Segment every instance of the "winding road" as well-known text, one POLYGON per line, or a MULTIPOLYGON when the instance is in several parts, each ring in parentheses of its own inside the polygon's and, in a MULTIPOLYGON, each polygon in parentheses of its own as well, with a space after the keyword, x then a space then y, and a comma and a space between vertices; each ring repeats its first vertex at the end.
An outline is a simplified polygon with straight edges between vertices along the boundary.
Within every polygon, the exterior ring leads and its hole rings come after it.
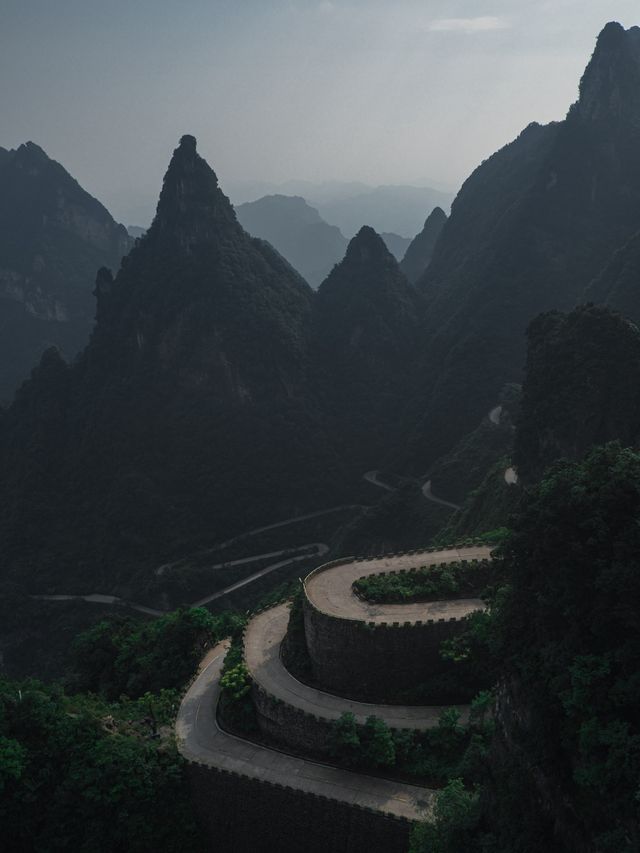
POLYGON ((218 725, 215 712, 220 692, 219 680, 227 644, 223 643, 213 648, 203 661, 199 673, 184 697, 179 710, 176 725, 177 747, 184 758, 216 769, 268 783, 293 787, 300 791, 322 796, 354 806, 367 808, 415 821, 428 817, 432 810, 435 792, 429 789, 383 778, 369 776, 290 755, 282 751, 265 747, 226 733, 218 725))
MULTIPOLYGON (((460 505, 454 503, 437 497, 432 493, 431 481, 430 479, 422 485, 421 490, 424 498, 436 504, 441 505, 456 510, 460 509, 460 505)), ((363 474, 363 479, 377 487, 392 492, 396 492, 397 488, 392 486, 380 479, 380 470, 373 470, 363 474)), ((407 482, 417 482, 413 478, 405 477, 397 479, 403 479, 407 482)))
POLYGON ((478 609, 484 609, 485 605, 481 599, 456 599, 447 601, 421 602, 402 604, 375 604, 364 601, 354 594, 352 585, 359 578, 384 572, 406 570, 411 568, 463 561, 490 559, 491 548, 487 546, 472 546, 428 552, 385 556, 364 561, 355 560, 313 573, 306 579, 305 586, 308 599, 320 612, 336 617, 376 623, 389 622, 412 622, 443 618, 461 618, 478 609))
MULTIPOLYGON (((345 712, 353 712, 358 723, 364 724, 368 716, 373 715, 385 721, 389 727, 397 729, 424 730, 437 726, 443 706, 409 706, 367 703, 354 701, 316 689, 302 683, 292 676, 283 664, 280 653, 280 647, 286 633, 289 616, 289 605, 284 603, 259 614, 250 621, 245 633, 245 659, 247 667, 255 683, 270 695, 299 710, 329 721, 338 719, 345 712)), ((468 719, 468 706, 456 706, 463 723, 468 719)))

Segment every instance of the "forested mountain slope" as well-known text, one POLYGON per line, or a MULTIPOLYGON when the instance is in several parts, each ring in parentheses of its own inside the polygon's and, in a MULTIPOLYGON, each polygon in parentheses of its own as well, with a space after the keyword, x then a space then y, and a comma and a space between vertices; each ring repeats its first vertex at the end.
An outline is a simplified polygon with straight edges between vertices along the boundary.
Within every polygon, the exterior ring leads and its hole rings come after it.
POLYGON ((115 279, 107 269, 100 272, 97 283, 97 324, 89 345, 76 365, 68 367, 55 352, 48 353, 3 419, 1 461, 3 466, 1 538, 5 555, 5 573, 20 580, 29 575, 111 588, 157 562, 160 557, 252 526, 332 504, 340 497, 341 474, 305 385, 312 291, 268 245, 244 233, 212 170, 196 152, 195 138, 184 136, 166 173, 154 223, 123 263, 115 279))
POLYGON ((425 463, 441 453, 491 406, 506 381, 520 381, 524 358, 524 330, 539 312, 554 308, 568 310, 581 300, 590 281, 599 274, 613 253, 640 228, 640 161, 637 155, 640 138, 640 29, 606 25, 580 84, 580 95, 563 122, 546 126, 530 125, 516 140, 483 163, 464 184, 440 238, 428 270, 418 285, 426 300, 425 337, 428 341, 425 359, 423 417, 414 446, 416 455, 425 463))
POLYGON ((25 380, 45 349, 53 345, 60 347, 68 357, 74 356, 88 341, 95 314, 95 300, 92 292, 97 270, 104 265, 116 268, 133 243, 125 228, 114 221, 103 205, 83 190, 61 165, 51 159, 35 143, 29 142, 14 150, 0 149, 0 402, 9 400, 20 383, 25 380))

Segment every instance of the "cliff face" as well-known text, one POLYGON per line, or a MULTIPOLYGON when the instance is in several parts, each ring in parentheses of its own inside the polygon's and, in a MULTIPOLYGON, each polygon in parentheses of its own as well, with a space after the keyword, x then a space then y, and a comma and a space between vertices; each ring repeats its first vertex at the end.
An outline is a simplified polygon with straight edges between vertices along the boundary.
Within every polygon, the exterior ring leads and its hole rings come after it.
POLYGON ((637 28, 626 31, 618 24, 609 24, 600 36, 580 88, 580 97, 563 122, 545 127, 530 125, 517 140, 482 164, 463 186, 427 271, 418 284, 427 301, 424 418, 418 441, 427 462, 463 433, 491 406, 504 382, 520 380, 524 358, 524 330, 539 312, 554 309, 568 310, 583 298, 584 290, 613 254, 640 226, 640 162, 637 156, 640 134, 638 94, 640 90, 640 42, 637 28))
POLYGON ((116 224, 105 208, 81 188, 73 178, 34 143, 29 142, 12 151, 3 150, 0 159, 0 347, 0 399, 9 399, 18 384, 26 378, 47 346, 58 345, 70 358, 87 342, 94 317, 93 283, 97 269, 104 265, 116 268, 133 243, 123 226, 116 224))

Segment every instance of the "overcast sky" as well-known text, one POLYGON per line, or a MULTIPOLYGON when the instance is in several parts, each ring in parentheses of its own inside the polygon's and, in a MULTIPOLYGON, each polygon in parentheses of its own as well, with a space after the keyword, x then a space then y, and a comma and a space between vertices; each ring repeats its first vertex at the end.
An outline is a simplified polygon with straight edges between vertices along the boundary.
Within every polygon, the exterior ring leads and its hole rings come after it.
POLYGON ((222 185, 241 179, 361 180, 370 183, 433 183, 455 189, 479 162, 514 137, 528 122, 561 119, 576 96, 578 81, 600 29, 610 19, 628 26, 640 23, 638 0, 243 0, 0 0, 0 146, 13 147, 29 139, 38 143, 127 224, 141 220, 155 201, 170 154, 183 132, 197 135, 199 149, 218 173, 222 185))

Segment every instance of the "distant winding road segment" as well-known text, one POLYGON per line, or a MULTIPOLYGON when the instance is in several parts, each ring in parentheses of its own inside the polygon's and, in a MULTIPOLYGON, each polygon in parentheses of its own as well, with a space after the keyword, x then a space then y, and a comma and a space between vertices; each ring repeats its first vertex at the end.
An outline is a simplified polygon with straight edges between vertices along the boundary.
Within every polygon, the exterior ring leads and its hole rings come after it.
MULTIPOLYGON (((190 607, 198 607, 203 606, 251 583, 282 567, 304 561, 311 557, 323 556, 330 550, 325 543, 310 543, 296 548, 275 552, 268 553, 234 561, 210 568, 217 568, 223 565, 236 565, 246 563, 281 554, 288 553, 293 555, 285 559, 272 563, 259 571, 222 589, 210 594, 191 603, 190 607), (308 553, 312 548, 314 553, 308 553)), ((94 593, 87 595, 57 594, 47 594, 31 595, 32 599, 48 601, 60 601, 81 600, 91 603, 106 605, 121 605, 142 613, 156 617, 164 616, 168 611, 158 610, 114 596, 94 593)))
MULTIPOLYGON (((459 505, 449 501, 439 498, 433 494, 431 484, 430 478, 427 482, 422 485, 421 490, 424 498, 432 502, 455 510, 460 509, 459 505)), ((392 492, 397 491, 397 488, 390 485, 381 479, 379 470, 373 470, 363 474, 363 479, 380 488, 392 492)), ((416 482, 411 478, 403 478, 408 482, 416 482)))
POLYGON ((303 792, 324 796, 350 805, 369 808, 413 821, 421 820, 428 816, 432 809, 435 792, 418 786, 353 772, 293 756, 284 752, 259 745, 226 733, 218 725, 215 712, 220 692, 219 682, 226 645, 222 643, 215 647, 204 659, 197 677, 185 695, 180 707, 176 724, 177 747, 186 760, 267 783, 291 786, 303 792))

